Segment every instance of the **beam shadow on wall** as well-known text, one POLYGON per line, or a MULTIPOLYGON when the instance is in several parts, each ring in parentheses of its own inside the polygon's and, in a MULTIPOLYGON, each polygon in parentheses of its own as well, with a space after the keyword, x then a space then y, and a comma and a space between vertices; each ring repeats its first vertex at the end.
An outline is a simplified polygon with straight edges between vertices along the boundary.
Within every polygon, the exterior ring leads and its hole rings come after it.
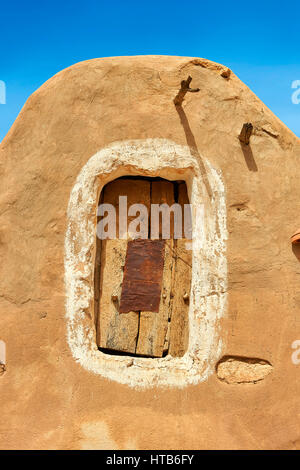
POLYGON ((190 149, 192 155, 196 157, 199 165, 203 180, 210 198, 211 199, 213 194, 207 175, 206 169, 201 156, 197 147, 196 141, 194 136, 192 132, 186 115, 181 105, 177 104, 175 108, 178 114, 185 133, 187 143, 190 149))
POLYGON ((249 170, 249 171, 256 172, 258 171, 258 168, 255 161, 252 150, 250 144, 247 145, 241 142, 240 143, 241 147, 245 160, 246 163, 249 170))

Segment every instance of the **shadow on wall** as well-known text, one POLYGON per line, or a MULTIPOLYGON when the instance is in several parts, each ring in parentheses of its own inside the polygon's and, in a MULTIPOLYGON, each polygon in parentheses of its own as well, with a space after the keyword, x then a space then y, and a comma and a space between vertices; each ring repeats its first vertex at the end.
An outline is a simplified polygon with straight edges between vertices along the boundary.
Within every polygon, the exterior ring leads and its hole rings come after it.
POLYGON ((206 169, 200 154, 198 150, 195 138, 192 132, 186 115, 181 105, 177 104, 175 108, 178 114, 185 133, 187 143, 190 149, 192 155, 197 158, 204 183, 206 187, 210 200, 212 197, 212 191, 207 175, 206 169))
MULTIPOLYGON (((204 163, 198 150, 195 138, 192 132, 186 115, 182 105, 178 104, 174 106, 178 114, 185 133, 187 143, 191 151, 192 155, 196 157, 199 163, 203 179, 207 189, 208 194, 211 199, 212 195, 212 190, 209 183, 204 163)), ((253 172, 257 172, 258 168, 254 158, 252 150, 250 144, 245 144, 240 141, 241 148, 244 156, 245 161, 249 170, 253 172)))
POLYGON ((253 154, 250 144, 247 145, 241 142, 240 143, 241 147, 245 160, 246 163, 249 170, 250 171, 257 172, 258 170, 253 154))

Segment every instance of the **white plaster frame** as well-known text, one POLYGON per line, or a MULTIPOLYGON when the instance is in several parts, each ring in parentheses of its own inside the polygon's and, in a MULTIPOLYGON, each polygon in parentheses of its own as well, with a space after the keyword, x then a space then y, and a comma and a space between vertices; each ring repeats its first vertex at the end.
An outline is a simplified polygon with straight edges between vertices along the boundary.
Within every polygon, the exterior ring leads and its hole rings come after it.
POLYGON ((220 318, 225 314, 227 305, 226 214, 225 193, 221 173, 202 158, 201 165, 196 155, 187 147, 178 145, 168 139, 148 139, 116 142, 101 150, 91 157, 82 169, 71 192, 68 209, 65 243, 65 270, 66 310, 68 343, 75 359, 87 370, 123 384, 141 388, 159 386, 183 387, 189 384, 196 384, 207 379, 215 371, 215 365, 222 354, 222 341, 220 335, 220 318), (182 358, 174 358, 169 355, 163 358, 150 358, 119 356, 111 356, 98 350, 96 343, 96 336, 94 318, 94 270, 96 231, 96 212, 100 193, 104 185, 110 181, 125 175, 159 176, 171 180, 186 180, 190 201, 193 207, 205 208, 200 212, 201 216, 193 219, 193 257, 191 290, 189 314, 189 343, 187 353, 182 358))

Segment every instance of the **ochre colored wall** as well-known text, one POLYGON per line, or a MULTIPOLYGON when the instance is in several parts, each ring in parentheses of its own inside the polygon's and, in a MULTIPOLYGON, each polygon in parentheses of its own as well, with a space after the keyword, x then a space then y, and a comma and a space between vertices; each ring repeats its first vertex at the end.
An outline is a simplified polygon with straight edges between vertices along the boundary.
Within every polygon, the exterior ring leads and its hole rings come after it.
POLYGON ((29 98, 12 128, 0 146, 0 173, 1 183, 0 206, 0 339, 6 343, 7 369, 0 377, 1 410, 0 449, 232 449, 300 448, 299 410, 300 368, 292 362, 292 343, 300 337, 300 250, 291 246, 290 237, 300 225, 300 148, 299 141, 232 72, 227 79, 221 75, 227 68, 203 59, 149 56, 96 59, 74 65, 53 77, 29 98), (181 146, 188 146, 222 172, 226 194, 227 224, 228 301, 226 314, 220 325, 223 345, 222 355, 264 359, 272 365, 272 372, 258 383, 230 384, 220 380, 215 372, 204 382, 180 388, 154 387, 139 389, 118 383, 88 371, 74 360, 67 341, 65 312, 64 247, 67 224, 67 209, 71 191, 82 168, 95 153, 115 142, 148 138, 167 139, 181 146), (200 87, 200 93, 187 93, 182 109, 176 110, 173 101, 181 81, 192 75, 192 86, 200 87), (250 146, 242 148, 238 136, 244 122, 252 122, 254 129, 250 146))

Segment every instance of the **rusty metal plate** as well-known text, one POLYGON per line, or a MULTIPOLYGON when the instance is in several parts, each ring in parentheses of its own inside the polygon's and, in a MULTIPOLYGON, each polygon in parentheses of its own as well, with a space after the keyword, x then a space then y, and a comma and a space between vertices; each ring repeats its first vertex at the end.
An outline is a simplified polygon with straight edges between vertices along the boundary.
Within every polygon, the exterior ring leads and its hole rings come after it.
POLYGON ((142 311, 159 312, 159 308, 163 274, 164 260, 165 240, 150 240, 139 239, 128 242, 124 271, 124 275, 121 295, 119 313, 127 313, 131 311, 142 311))

